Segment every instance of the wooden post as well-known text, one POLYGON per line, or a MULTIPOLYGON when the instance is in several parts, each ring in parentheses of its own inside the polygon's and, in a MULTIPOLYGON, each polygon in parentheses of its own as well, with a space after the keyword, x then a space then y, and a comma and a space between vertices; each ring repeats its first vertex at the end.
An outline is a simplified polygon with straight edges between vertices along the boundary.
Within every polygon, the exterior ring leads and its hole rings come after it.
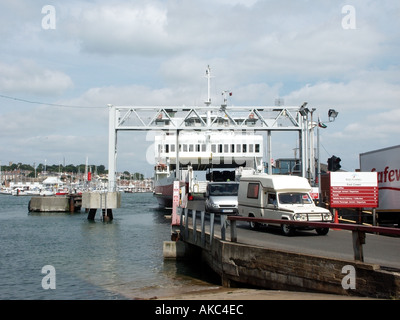
POLYGON ((71 195, 69 195, 69 209, 70 213, 73 213, 75 210, 75 200, 73 196, 71 195))
POLYGON ((226 239, 226 215, 220 215, 221 233, 221 238, 224 242, 226 239))
POLYGON ((354 259, 358 261, 364 262, 363 252, 363 248, 362 245, 365 244, 365 232, 357 230, 352 230, 353 247, 354 253, 354 259))
POLYGON ((234 220, 231 220, 230 226, 231 232, 231 242, 237 242, 237 233, 236 222, 238 221, 234 220))
POLYGON ((205 246, 205 211, 201 211, 201 245, 204 246, 205 246))
POLYGON ((185 221, 185 232, 184 239, 186 240, 188 237, 188 208, 186 208, 184 209, 185 221))
POLYGON ((89 209, 88 218, 86 219, 90 220, 94 220, 97 210, 98 209, 93 209, 91 208, 89 209))
POLYGON ((192 217, 193 233, 193 240, 195 243, 197 239, 197 235, 196 228, 197 230, 196 222, 197 218, 196 220, 196 212, 197 214, 196 210, 192 209, 192 217))
POLYGON ((211 248, 214 236, 214 221, 215 215, 214 213, 210 213, 210 246, 211 248))
POLYGON ((177 210, 180 216, 179 222, 180 226, 180 230, 182 234, 183 220, 182 215, 182 211, 183 211, 181 207, 178 207, 177 210))

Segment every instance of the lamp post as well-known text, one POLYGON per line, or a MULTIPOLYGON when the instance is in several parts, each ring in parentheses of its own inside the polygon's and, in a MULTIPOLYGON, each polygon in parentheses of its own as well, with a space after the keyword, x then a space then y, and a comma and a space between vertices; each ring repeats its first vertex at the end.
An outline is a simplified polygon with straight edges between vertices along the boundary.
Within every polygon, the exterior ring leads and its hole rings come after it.
POLYGON ((301 158, 302 174, 303 177, 306 177, 306 172, 310 172, 307 168, 308 158, 308 150, 307 145, 308 141, 308 117, 309 109, 305 106, 309 103, 305 102, 304 102, 301 107, 300 106, 299 112, 302 118, 301 142, 301 150, 300 154, 301 158))
MULTIPOLYGON (((318 116, 317 133, 317 157, 318 155, 317 164, 318 187, 319 191, 319 204, 321 204, 321 178, 320 159, 320 134, 319 130, 321 122, 320 121, 319 117, 318 116)), ((335 121, 336 117, 337 117, 339 112, 333 109, 329 109, 328 112, 328 116, 329 120, 327 121, 331 122, 335 121)), ((325 124, 322 128, 326 128, 325 124)))

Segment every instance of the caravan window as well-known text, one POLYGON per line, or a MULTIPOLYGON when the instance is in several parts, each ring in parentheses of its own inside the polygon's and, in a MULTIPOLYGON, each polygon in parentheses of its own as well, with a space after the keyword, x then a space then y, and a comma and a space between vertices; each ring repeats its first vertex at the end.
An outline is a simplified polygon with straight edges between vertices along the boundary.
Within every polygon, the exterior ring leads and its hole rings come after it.
POLYGON ((248 186, 247 194, 247 198, 258 199, 259 189, 259 183, 249 183, 248 186))
POLYGON ((276 193, 268 193, 268 199, 267 203, 273 205, 277 205, 277 202, 276 193))

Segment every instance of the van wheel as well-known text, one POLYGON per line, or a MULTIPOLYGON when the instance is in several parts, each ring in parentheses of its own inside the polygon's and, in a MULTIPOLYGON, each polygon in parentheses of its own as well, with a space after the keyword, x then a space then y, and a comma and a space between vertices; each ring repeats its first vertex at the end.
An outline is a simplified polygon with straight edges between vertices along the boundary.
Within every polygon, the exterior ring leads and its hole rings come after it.
MULTIPOLYGON (((250 221, 249 224, 251 229, 253 230, 257 230, 259 228, 259 224, 255 222, 250 221)), ((254 216, 255 215, 251 214, 248 216, 254 218, 254 216)))
POLYGON ((318 235, 325 235, 329 232, 329 228, 319 228, 315 229, 318 235))
POLYGON ((291 236, 294 235, 295 230, 292 226, 284 224, 282 224, 281 227, 283 234, 287 236, 291 236))

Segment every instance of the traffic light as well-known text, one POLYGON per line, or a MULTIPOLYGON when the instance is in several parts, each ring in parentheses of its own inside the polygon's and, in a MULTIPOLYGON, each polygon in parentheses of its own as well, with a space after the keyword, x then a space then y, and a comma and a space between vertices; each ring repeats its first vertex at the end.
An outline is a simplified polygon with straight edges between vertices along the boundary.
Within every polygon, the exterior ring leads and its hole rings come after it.
POLYGON ((332 158, 328 158, 328 171, 336 171, 340 169, 341 168, 340 161, 341 163, 341 158, 334 156, 330 157, 332 158))
POLYGON ((333 157, 329 158, 328 159, 328 171, 334 171, 332 170, 333 168, 333 157))

